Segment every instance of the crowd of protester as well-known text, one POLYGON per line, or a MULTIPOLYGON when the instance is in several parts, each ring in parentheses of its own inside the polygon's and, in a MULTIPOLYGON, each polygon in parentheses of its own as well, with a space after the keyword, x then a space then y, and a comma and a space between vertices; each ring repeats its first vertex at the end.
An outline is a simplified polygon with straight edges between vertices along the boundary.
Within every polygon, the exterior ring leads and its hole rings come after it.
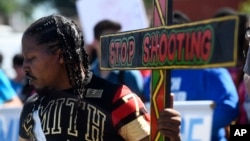
MULTIPOLYGON (((213 100, 216 106, 214 110, 212 126, 212 132, 211 141, 230 140, 229 127, 232 124, 249 124, 250 120, 250 95, 247 90, 250 86, 248 84, 247 68, 243 71, 244 66, 246 62, 246 58, 248 50, 248 42, 245 38, 245 34, 248 26, 249 16, 245 13, 240 13, 230 8, 223 8, 218 10, 212 18, 220 18, 226 16, 234 15, 239 16, 238 38, 237 51, 237 63, 235 67, 224 68, 194 69, 175 69, 171 71, 171 86, 176 83, 180 86, 177 90, 175 87, 171 87, 171 91, 174 95, 175 101, 204 100, 213 100)), ((100 21, 95 25, 93 30, 95 39, 92 44, 85 45, 86 50, 89 55, 90 64, 89 65, 90 70, 96 75, 111 82, 125 85, 142 100, 149 110, 151 90, 151 70, 136 70, 108 71, 100 70, 99 66, 100 58, 100 36, 107 34, 120 32, 121 28, 121 24, 108 19, 106 20, 100 21)), ((0 68, 0 107, 22 107, 28 98, 36 93, 36 89, 31 85, 30 85, 23 67, 24 58, 21 52, 13 56, 13 69, 15 72, 15 78, 10 78, 1 67, 0 68)), ((188 16, 180 11, 173 11, 173 24, 184 24, 191 21, 188 16)), ((0 66, 3 60, 3 57, 0 53, 0 66)))

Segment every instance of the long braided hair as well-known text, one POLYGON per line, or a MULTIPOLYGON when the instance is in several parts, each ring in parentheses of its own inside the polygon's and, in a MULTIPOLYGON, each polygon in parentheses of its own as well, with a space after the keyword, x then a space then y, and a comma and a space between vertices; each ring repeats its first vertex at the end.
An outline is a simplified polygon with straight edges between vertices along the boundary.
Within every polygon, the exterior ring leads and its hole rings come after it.
POLYGON ((25 34, 31 35, 37 40, 38 44, 49 44, 47 49, 48 53, 55 53, 58 49, 62 49, 62 55, 64 59, 67 72, 70 82, 74 89, 74 93, 81 97, 84 92, 84 86, 88 78, 89 69, 88 66, 88 56, 84 48, 84 42, 82 33, 77 25, 74 21, 70 19, 60 15, 51 15, 39 19, 28 27, 24 33, 25 34), (83 69, 84 75, 82 72, 83 69))

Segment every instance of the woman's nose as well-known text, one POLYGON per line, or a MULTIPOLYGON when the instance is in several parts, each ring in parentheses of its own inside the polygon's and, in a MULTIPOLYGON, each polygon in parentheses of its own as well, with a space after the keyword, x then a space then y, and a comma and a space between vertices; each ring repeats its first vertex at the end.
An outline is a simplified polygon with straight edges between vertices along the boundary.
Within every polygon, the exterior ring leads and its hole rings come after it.
POLYGON ((27 62, 25 61, 23 61, 23 63, 22 70, 23 68, 24 72, 27 72, 29 68, 29 66, 27 62))

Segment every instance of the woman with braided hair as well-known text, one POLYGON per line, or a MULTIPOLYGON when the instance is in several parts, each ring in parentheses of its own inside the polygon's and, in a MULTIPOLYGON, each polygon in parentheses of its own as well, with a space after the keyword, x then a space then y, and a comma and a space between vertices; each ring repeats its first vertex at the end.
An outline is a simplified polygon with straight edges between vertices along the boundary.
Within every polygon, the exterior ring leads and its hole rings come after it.
MULTIPOLYGON (((141 99, 135 94, 130 91, 125 85, 115 84, 94 75, 88 70, 88 56, 83 48, 84 44, 83 37, 77 25, 71 20, 63 16, 57 15, 51 15, 39 19, 29 26, 24 33, 22 39, 22 51, 24 58, 23 68, 29 81, 29 83, 35 87, 37 94, 32 95, 26 102, 21 113, 20 120, 19 141, 115 141, 144 141, 149 140, 150 126, 150 118, 141 99)), ((166 108, 160 113, 158 129, 164 135, 168 137, 173 141, 180 141, 180 125, 181 121, 180 114, 172 108, 166 108)))

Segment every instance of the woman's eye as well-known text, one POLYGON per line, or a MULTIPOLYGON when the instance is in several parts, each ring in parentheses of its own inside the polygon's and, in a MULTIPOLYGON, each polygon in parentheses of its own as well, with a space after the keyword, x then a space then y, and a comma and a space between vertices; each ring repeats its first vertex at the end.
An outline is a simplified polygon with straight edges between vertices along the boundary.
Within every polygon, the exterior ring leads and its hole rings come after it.
POLYGON ((25 60, 26 62, 30 62, 35 58, 33 57, 29 58, 26 58, 25 60))
POLYGON ((28 58, 27 60, 28 62, 32 61, 33 58, 28 58))

